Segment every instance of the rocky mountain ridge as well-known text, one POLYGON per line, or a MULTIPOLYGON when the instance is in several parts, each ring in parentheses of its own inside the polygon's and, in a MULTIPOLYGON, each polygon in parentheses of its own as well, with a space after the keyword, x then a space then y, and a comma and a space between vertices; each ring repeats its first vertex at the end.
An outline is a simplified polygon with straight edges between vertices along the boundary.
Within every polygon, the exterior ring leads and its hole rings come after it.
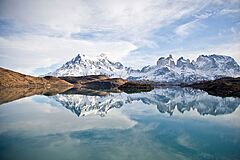
POLYGON ((182 57, 177 60, 176 63, 171 55, 167 57, 162 57, 158 59, 155 65, 146 66, 141 69, 136 70, 129 67, 125 67, 122 63, 118 62, 112 62, 103 54, 95 58, 91 58, 84 55, 77 54, 77 56, 63 65, 63 66, 52 72, 46 75, 58 76, 75 76, 98 75, 106 75, 110 77, 120 78, 124 78, 133 81, 137 81, 146 80, 158 82, 169 83, 192 83, 201 81, 212 80, 217 79, 223 77, 236 77, 240 76, 240 67, 236 61, 232 57, 220 55, 208 55, 210 56, 203 55, 199 56, 195 61, 191 61, 182 57))

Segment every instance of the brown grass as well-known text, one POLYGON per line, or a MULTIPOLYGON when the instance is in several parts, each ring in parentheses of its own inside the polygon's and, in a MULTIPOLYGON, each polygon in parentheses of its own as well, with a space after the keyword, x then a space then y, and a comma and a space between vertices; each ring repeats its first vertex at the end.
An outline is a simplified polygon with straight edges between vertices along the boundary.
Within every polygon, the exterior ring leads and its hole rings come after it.
POLYGON ((55 77, 46 77, 48 78, 29 76, 31 75, 26 75, 13 71, 6 69, 0 67, 0 88, 19 87, 30 87, 32 88, 37 87, 35 88, 44 87, 49 88, 57 85, 60 86, 73 86, 73 85, 65 81, 55 77))

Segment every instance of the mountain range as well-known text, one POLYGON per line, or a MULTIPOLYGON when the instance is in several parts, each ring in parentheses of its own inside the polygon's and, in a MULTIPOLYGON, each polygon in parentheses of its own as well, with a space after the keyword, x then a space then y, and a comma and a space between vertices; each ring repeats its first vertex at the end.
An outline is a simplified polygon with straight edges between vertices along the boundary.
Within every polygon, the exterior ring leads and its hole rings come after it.
POLYGON ((87 56, 83 54, 79 54, 69 61, 64 64, 56 70, 47 74, 48 75, 59 77, 68 76, 75 76, 98 75, 106 75, 112 78, 123 78, 134 81, 145 81, 145 80, 157 82, 174 83, 191 83, 200 81, 211 80, 217 79, 223 77, 240 77, 240 66, 232 57, 220 55, 201 55, 195 60, 191 61, 182 57, 175 61, 171 55, 167 57, 162 57, 157 60, 156 64, 146 66, 141 69, 134 69, 131 67, 125 67, 122 63, 118 62, 111 62, 104 53, 98 56, 93 58, 87 56))

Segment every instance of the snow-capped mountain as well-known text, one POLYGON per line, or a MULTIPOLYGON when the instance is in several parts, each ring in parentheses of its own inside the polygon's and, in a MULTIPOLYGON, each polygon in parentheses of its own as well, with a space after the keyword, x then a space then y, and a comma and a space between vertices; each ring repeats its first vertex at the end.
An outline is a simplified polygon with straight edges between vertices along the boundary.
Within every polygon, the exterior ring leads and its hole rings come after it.
POLYGON ((96 75, 106 75, 110 77, 122 77, 126 78, 131 68, 125 67, 119 62, 114 63, 109 60, 108 59, 105 54, 102 54, 96 57, 87 57, 87 56, 83 54, 83 55, 78 54, 76 57, 66 63, 61 67, 55 71, 47 74, 47 75, 58 76, 56 77, 63 76, 77 76, 96 75))
POLYGON ((199 56, 196 61, 189 62, 191 61, 182 57, 178 59, 176 65, 175 63, 171 55, 166 58, 162 57, 158 60, 156 65, 150 66, 144 68, 139 72, 131 73, 129 79, 138 80, 148 80, 164 82, 172 82, 179 83, 184 82, 188 83, 206 80, 213 80, 217 78, 228 76, 231 77, 235 77, 240 76, 240 68, 236 61, 232 58, 228 56, 216 55, 205 56, 203 55, 199 56))
POLYGON ((201 115, 208 115, 206 114, 214 115, 218 115, 231 113, 235 111, 238 106, 240 106, 240 99, 236 98, 228 97, 225 98, 212 96, 203 91, 187 88, 179 88, 174 88, 156 89, 150 92, 137 93, 133 94, 119 93, 111 93, 106 96, 100 96, 74 95, 68 95, 60 94, 49 97, 54 99, 65 107, 70 110, 74 113, 79 116, 85 116, 91 114, 96 114, 102 116, 106 116, 107 112, 114 108, 121 108, 125 104, 129 104, 137 101, 145 104, 146 105, 152 105, 156 106, 160 113, 167 113, 171 115, 173 114, 175 110, 183 113, 187 111, 195 110, 201 115))
POLYGON ((73 76, 98 75, 106 75, 110 77, 117 77, 126 78, 130 80, 147 80, 159 82, 163 82, 180 83, 184 82, 188 83, 206 80, 213 80, 217 78, 229 76, 230 77, 236 77, 240 76, 240 67, 236 61, 232 58, 228 56, 216 55, 210 55, 208 56, 202 55, 197 58, 196 61, 191 61, 182 57, 175 62, 170 54, 167 58, 163 57, 159 58, 156 65, 148 66, 143 67, 141 70, 134 70, 130 67, 125 67, 122 63, 118 62, 112 62, 103 54, 95 58, 90 58, 84 55, 78 54, 76 57, 66 63, 61 67, 55 71, 47 74, 47 75, 58 76, 73 76))

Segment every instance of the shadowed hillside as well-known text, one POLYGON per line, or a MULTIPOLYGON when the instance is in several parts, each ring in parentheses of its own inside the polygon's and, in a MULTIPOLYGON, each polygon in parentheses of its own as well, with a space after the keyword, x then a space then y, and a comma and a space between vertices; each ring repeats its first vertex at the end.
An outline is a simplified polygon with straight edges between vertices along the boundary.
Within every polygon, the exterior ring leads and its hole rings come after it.
POLYGON ((236 97, 240 97, 240 77, 236 78, 226 77, 211 81, 208 81, 197 83, 190 85, 189 85, 190 87, 200 89, 205 91, 212 95, 220 96, 224 97, 231 96, 236 97))

